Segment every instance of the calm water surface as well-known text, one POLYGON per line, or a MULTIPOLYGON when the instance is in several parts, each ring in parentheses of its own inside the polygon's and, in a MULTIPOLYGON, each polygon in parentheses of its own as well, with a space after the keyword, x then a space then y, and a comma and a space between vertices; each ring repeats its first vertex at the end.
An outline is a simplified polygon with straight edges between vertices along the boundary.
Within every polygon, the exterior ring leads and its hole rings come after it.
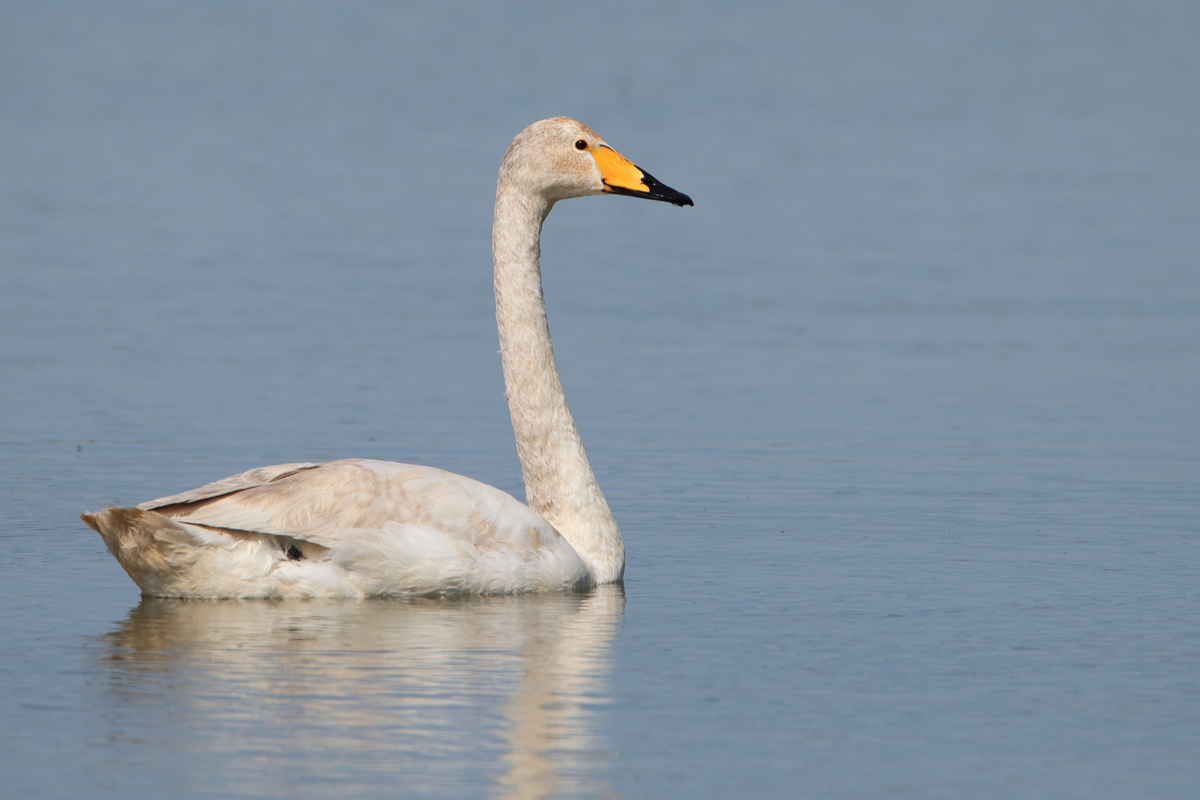
POLYGON ((0 9, 0 767, 6 797, 1193 797, 1200 788, 1200 84, 1200 8, 1192 3, 620 3, 597 7, 458 3, 420 12, 386 5, 46 3, 0 9), (365 456, 442 466, 524 496, 504 402, 491 303, 490 226, 496 168, 509 139, 529 122, 555 113, 578 116, 654 175, 697 199, 694 210, 602 197, 562 203, 547 222, 543 251, 545 289, 564 385, 596 471, 625 534, 629 559, 624 591, 447 602, 210 603, 143 600, 77 513, 157 497, 261 464, 365 456))

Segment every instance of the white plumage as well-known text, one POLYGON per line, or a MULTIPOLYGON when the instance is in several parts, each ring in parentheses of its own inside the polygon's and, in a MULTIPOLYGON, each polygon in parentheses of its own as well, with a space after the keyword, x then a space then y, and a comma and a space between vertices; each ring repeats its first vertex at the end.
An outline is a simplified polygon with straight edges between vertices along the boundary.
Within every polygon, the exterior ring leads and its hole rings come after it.
POLYGON ((661 184, 606 145, 593 131, 575 120, 561 117, 536 122, 515 138, 500 167, 493 234, 497 314, 506 387, 529 505, 485 484, 434 468, 369 460, 343 460, 320 464, 289 464, 254 469, 191 491, 128 508, 112 508, 82 516, 146 595, 180 597, 356 597, 407 594, 500 593, 563 590, 622 580, 625 554, 620 532, 596 482, 564 398, 553 357, 541 289, 539 247, 541 226, 556 200, 611 192, 691 206, 691 199, 661 184))

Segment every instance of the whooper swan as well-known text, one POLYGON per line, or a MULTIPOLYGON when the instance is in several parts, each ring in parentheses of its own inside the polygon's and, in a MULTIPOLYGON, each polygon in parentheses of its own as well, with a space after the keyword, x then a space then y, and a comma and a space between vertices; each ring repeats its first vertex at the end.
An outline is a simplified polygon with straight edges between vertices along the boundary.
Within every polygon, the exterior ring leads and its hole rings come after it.
POLYGON ((413 594, 504 593, 574 589, 623 580, 624 548, 621 534, 597 483, 565 401, 552 350, 541 287, 539 258, 541 226, 556 201, 607 192, 692 206, 691 198, 663 185, 608 146, 594 131, 576 120, 560 117, 534 123, 513 139, 499 170, 493 233, 494 285, 505 384, 529 506, 503 492, 469 478, 428 467, 357 459, 263 467, 133 508, 112 508, 82 515, 145 595, 169 597, 354 597, 413 594))

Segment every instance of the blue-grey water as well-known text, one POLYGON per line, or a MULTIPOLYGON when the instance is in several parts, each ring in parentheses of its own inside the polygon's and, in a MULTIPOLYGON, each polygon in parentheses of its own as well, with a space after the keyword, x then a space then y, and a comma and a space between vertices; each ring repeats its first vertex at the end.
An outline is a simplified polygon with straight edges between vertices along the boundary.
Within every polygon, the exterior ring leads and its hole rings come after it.
POLYGON ((0 792, 4 798, 425 797, 1184 798, 1200 793, 1200 11, 1195 2, 633 3, 81 3, 47 1, 0 5, 0 792), (363 456, 435 465, 523 494, 503 393, 491 299, 490 226, 496 167, 511 137, 531 121, 558 113, 579 117, 656 177, 696 199, 692 210, 605 196, 560 203, 547 222, 542 258, 550 320, 568 400, 628 546, 624 592, 432 602, 191 603, 144 600, 77 513, 159 497, 261 464, 363 456))

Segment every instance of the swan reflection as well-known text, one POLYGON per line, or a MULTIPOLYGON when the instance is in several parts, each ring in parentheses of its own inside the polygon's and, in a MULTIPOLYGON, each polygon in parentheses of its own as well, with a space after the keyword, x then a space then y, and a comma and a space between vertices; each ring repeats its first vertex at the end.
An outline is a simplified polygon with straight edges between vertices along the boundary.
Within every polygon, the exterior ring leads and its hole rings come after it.
POLYGON ((111 740, 147 749, 148 758, 175 759, 180 783, 192 790, 302 796, 481 793, 516 798, 605 795, 612 754, 599 730, 603 705, 609 701, 610 644, 620 622, 625 600, 620 586, 602 586, 588 593, 443 600, 333 602, 189 601, 144 599, 115 631, 104 637, 103 661, 110 691, 104 693, 111 740))

